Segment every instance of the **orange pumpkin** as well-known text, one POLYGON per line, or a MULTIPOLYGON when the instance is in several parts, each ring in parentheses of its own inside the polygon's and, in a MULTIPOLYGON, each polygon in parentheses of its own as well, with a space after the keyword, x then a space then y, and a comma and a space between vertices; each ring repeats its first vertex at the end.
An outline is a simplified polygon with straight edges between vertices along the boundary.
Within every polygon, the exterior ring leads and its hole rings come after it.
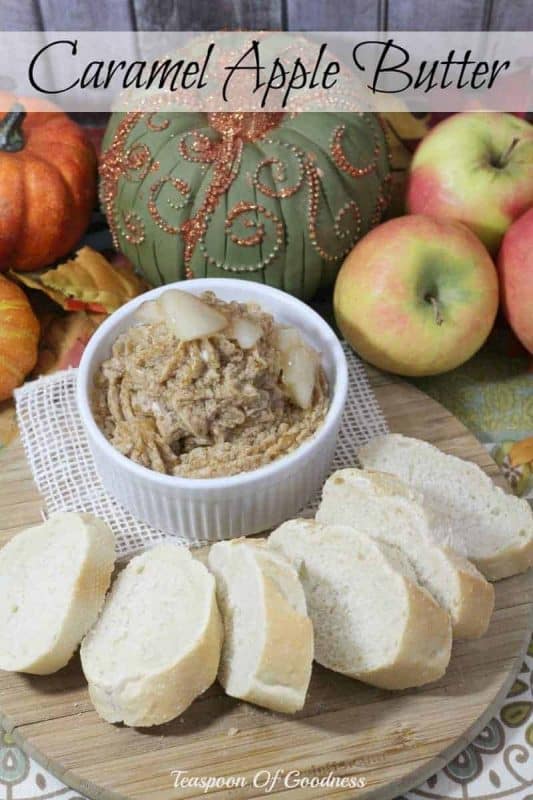
MULTIPOLYGON (((49 265, 72 250, 87 228, 96 193, 96 158, 93 148, 80 127, 65 114, 50 104, 23 101, 30 110, 18 103, 0 120, 0 271, 10 268, 21 271, 33 270, 49 265)), ((6 107, 4 94, 1 107, 6 107)))
POLYGON ((21 384, 26 376, 36 364, 40 325, 24 292, 15 284, 0 275, 0 401, 7 399, 11 396, 14 388, 21 384))

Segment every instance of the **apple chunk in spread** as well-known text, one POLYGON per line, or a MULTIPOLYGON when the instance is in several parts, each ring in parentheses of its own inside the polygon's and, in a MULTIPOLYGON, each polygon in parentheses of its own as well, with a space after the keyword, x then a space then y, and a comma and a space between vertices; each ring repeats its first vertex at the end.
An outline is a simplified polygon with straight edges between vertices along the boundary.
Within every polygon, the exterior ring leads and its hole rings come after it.
POLYGON ((155 300, 146 301, 138 308, 135 323, 115 340, 110 358, 102 364, 96 375, 92 401, 95 418, 109 441, 123 454, 145 466, 172 475, 195 478, 207 478, 234 475, 263 466, 292 451, 315 433, 324 420, 328 407, 328 384, 320 364, 320 357, 295 328, 281 326, 257 305, 222 301, 209 291, 198 297, 186 292, 168 289, 155 300))

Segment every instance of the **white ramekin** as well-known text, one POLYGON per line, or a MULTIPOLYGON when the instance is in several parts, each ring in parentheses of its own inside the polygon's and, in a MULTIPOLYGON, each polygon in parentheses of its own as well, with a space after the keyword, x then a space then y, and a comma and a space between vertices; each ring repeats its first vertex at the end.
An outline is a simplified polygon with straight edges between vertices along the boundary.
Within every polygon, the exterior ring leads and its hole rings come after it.
POLYGON ((186 538, 191 544, 226 539, 267 530, 294 516, 301 510, 324 481, 331 463, 347 394, 347 369, 346 360, 338 339, 328 324, 304 303, 281 291, 250 281, 226 279, 196 279, 160 287, 132 300, 111 315, 92 336, 80 363, 77 385, 77 403, 98 473, 105 487, 132 515, 158 529, 186 538), (254 471, 224 478, 192 479, 164 475, 136 463, 123 455, 110 444, 98 427, 91 412, 90 395, 94 374, 98 367, 110 354, 112 345, 118 336, 134 323, 133 314, 141 303, 156 297, 172 287, 198 295, 210 289, 225 301, 256 302, 279 322, 297 327, 311 345, 321 353, 322 362, 330 387, 330 407, 325 420, 315 436, 288 455, 254 471))

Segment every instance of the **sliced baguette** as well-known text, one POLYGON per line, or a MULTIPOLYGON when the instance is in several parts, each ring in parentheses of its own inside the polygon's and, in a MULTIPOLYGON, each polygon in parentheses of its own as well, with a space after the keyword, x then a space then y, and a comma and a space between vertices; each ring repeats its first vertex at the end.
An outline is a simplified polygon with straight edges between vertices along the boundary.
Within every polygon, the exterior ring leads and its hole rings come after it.
POLYGON ((173 543, 164 543, 134 558, 120 574, 114 584, 98 621, 82 642, 81 651, 82 667, 89 685, 89 694, 97 712, 108 722, 122 722, 130 726, 148 726, 165 723, 182 713, 196 697, 205 691, 215 680, 221 651, 222 627, 216 602, 214 578, 200 562, 194 559, 186 548, 173 543))
POLYGON ((268 541, 269 547, 284 554, 298 568, 306 598, 308 611, 313 623, 315 639, 315 659, 323 666, 381 688, 400 689, 421 685, 436 680, 444 674, 450 658, 451 648, 451 628, 449 615, 417 582, 409 566, 397 550, 344 526, 327 526, 312 520, 301 519, 287 522, 271 534, 268 541))
POLYGON ((454 636, 461 638, 477 638, 486 632, 494 606, 494 589, 468 560, 439 545, 431 534, 428 518, 419 502, 420 498, 400 479, 390 474, 353 469, 343 469, 334 473, 324 485, 321 503, 316 516, 318 521, 328 524, 348 525, 378 540, 399 548, 407 558, 419 581, 450 614, 454 636))
POLYGON ((423 497, 423 504, 430 517, 431 528, 438 541, 471 560, 489 580, 498 580, 524 571, 533 565, 533 513, 527 501, 508 494, 494 484, 491 480, 477 465, 444 453, 429 443, 397 434, 391 434, 374 439, 359 451, 359 460, 364 467, 393 473, 406 482, 423 497))
POLYGON ((293 713, 303 707, 311 674, 313 655, 313 628, 306 610, 305 595, 295 570, 283 556, 266 548, 265 543, 241 540, 213 544, 208 557, 208 566, 216 577, 218 602, 224 625, 224 643, 218 677, 227 694, 276 711, 293 713))
POLYGON ((66 665, 88 630, 94 623, 103 604, 110 582, 115 560, 115 547, 113 534, 104 522, 89 514, 61 513, 53 515, 44 523, 17 534, 0 550, 0 669, 43 675, 53 673, 66 665))

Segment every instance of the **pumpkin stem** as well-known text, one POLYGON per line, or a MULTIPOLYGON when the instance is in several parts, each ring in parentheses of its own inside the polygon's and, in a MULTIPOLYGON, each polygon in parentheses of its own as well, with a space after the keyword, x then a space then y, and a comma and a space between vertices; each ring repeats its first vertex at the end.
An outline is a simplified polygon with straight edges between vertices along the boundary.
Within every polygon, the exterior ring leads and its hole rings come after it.
POLYGON ((0 150, 7 152, 16 152, 22 149, 25 144, 21 129, 22 123, 26 115, 26 111, 22 105, 16 103, 0 122, 0 150))

